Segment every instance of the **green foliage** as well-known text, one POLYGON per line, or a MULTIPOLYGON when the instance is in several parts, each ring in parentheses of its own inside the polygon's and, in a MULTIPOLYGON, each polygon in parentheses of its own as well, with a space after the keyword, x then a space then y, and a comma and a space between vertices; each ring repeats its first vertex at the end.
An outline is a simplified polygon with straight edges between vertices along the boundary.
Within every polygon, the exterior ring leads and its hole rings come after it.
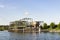
POLYGON ((59 24, 57 26, 58 29, 60 29, 60 21, 59 24))
POLYGON ((44 29, 47 29, 48 28, 46 23, 44 23, 43 26, 44 29))
POLYGON ((54 29, 55 25, 55 23, 51 22, 50 27, 50 28, 54 29))
POLYGON ((0 31, 3 31, 4 29, 4 27, 0 27, 0 31))

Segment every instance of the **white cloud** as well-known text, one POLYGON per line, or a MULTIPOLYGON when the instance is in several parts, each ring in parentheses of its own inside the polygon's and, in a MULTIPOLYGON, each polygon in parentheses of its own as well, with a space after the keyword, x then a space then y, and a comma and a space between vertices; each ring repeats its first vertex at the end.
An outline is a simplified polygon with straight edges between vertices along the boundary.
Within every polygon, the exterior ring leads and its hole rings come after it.
POLYGON ((28 15, 30 13, 26 12, 25 11, 25 15, 28 15))
POLYGON ((5 6, 4 5, 0 5, 0 8, 4 8, 5 6))
POLYGON ((8 9, 16 9, 18 7, 10 5, 5 5, 5 8, 8 9))
POLYGON ((1 5, 0 3, 0 8, 12 9, 16 9, 16 7, 15 6, 5 5, 1 5))

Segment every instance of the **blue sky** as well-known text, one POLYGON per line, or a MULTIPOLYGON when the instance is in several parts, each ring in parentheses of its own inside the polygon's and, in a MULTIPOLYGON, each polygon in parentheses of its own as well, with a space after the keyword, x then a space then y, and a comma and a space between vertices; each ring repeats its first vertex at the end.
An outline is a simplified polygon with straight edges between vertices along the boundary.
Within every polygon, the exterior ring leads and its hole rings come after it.
POLYGON ((0 25, 5 25, 9 24, 9 22, 13 21, 18 20, 25 17, 33 18, 34 20, 38 20, 46 22, 48 24, 50 24, 50 22, 55 22, 56 24, 60 22, 60 0, 0 0, 0 25), (27 11, 28 15, 26 17, 26 13, 27 11))

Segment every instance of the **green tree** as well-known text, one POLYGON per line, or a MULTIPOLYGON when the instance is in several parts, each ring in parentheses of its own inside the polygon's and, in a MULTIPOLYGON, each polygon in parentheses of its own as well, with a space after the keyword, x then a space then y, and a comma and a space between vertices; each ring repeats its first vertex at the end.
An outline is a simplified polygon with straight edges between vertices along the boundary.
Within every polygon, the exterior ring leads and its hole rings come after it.
POLYGON ((50 28, 54 29, 55 27, 55 23, 51 22, 50 27, 50 28))
POLYGON ((60 21, 59 24, 57 26, 58 29, 60 29, 60 21))
POLYGON ((44 29, 47 29, 48 28, 46 23, 44 23, 43 26, 44 29))

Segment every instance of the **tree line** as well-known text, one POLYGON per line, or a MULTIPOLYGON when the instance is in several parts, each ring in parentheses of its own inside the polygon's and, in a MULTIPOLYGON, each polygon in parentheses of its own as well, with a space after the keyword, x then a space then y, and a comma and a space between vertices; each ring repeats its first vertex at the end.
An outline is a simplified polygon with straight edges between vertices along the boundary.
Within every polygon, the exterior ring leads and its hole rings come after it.
POLYGON ((50 25, 47 25, 47 23, 44 23, 42 27, 41 25, 41 29, 58 29, 56 30, 60 29, 60 22, 57 24, 56 24, 53 22, 51 22, 50 25))

